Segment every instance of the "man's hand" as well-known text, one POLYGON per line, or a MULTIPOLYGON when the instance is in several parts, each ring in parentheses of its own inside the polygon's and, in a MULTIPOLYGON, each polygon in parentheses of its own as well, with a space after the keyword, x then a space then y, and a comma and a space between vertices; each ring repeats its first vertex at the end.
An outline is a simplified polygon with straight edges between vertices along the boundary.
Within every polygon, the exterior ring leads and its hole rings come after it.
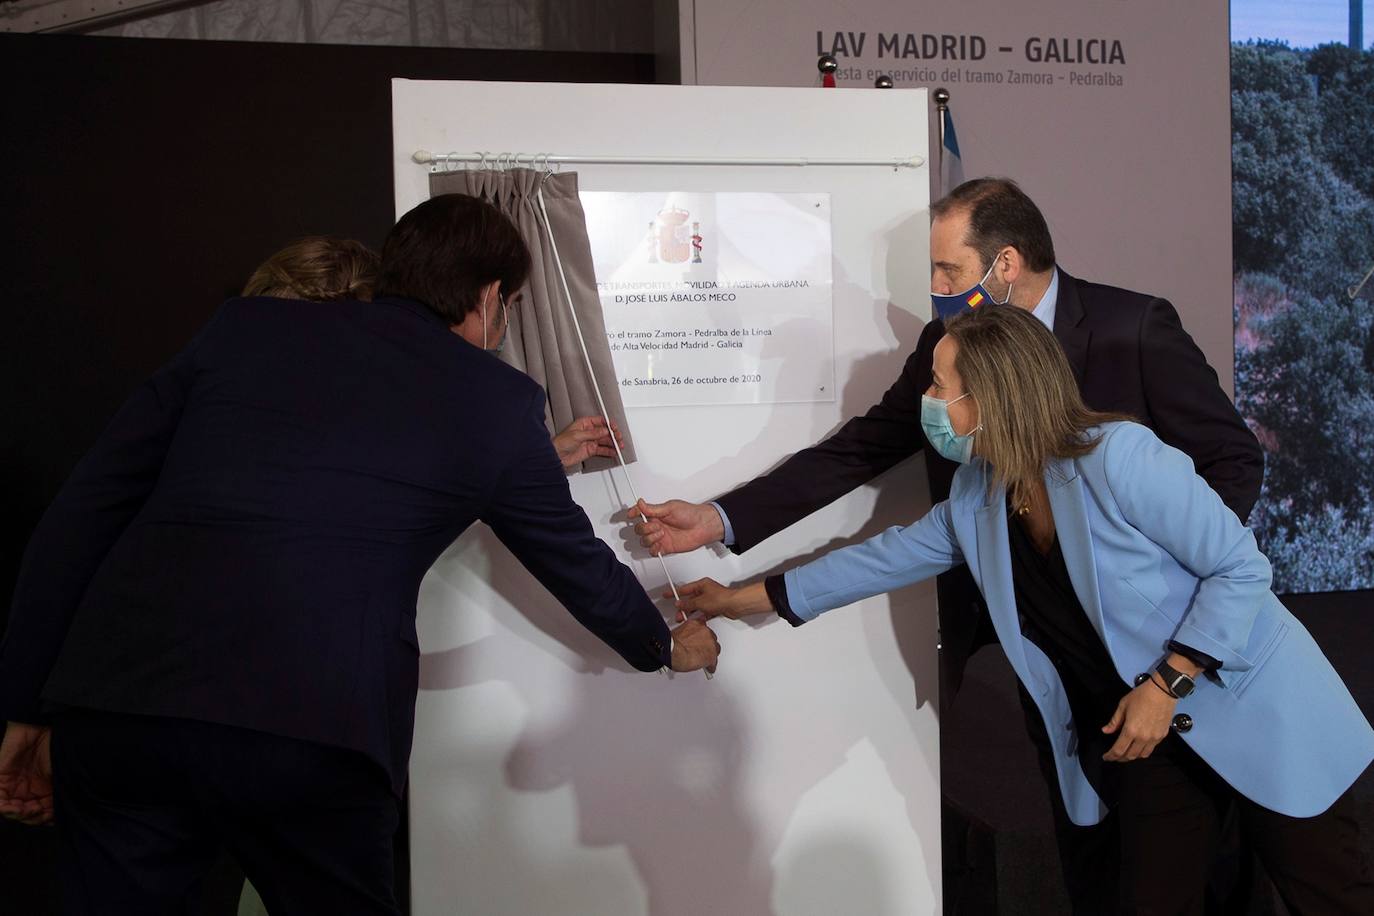
POLYGON ((49 728, 9 721, 0 748, 0 816, 33 826, 50 824, 53 819, 53 793, 52 789, 49 728))
POLYGON ((672 630, 673 644, 671 666, 674 671, 681 672, 693 671, 704 667, 708 673, 714 674, 720 650, 719 642, 712 630, 703 621, 691 620, 672 630))
POLYGON ((630 511, 631 517, 638 516, 643 520, 634 526, 641 539, 641 544, 657 556, 686 552, 723 539, 724 526, 719 513, 710 504, 696 504, 674 499, 661 504, 650 504, 641 499, 630 511))
MULTIPOLYGON (((703 578, 679 587, 678 619, 682 620, 691 614, 699 612, 708 618, 723 616, 735 619, 751 615, 775 611, 762 583, 738 587, 727 587, 709 578, 703 578)), ((664 593, 663 597, 673 597, 670 591, 664 593)))
MULTIPOLYGON (((1143 682, 1122 698, 1112 718, 1101 730, 1106 734, 1120 733, 1116 741, 1102 759, 1109 762, 1126 762, 1149 757, 1156 746, 1168 735, 1177 701, 1165 691, 1157 679, 1152 682, 1143 682)), ((1152 680, 1159 675, 1151 674, 1152 680)))
POLYGON ((624 448, 624 440, 617 424, 612 423, 608 429, 606 419, 600 416, 588 416, 576 419, 553 437, 555 449, 565 469, 571 469, 593 457, 616 458, 616 445, 624 448))

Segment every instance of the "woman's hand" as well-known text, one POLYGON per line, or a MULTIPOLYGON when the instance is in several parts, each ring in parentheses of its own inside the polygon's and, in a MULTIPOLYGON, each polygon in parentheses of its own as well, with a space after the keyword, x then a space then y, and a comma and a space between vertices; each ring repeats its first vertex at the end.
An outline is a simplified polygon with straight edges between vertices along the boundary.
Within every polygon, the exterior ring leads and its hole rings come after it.
MULTIPOLYGON (((685 620, 693 613, 700 613, 707 618, 722 616, 737 619, 746 616, 774 611, 762 583, 739 587, 726 587, 708 577, 678 587, 678 620, 685 620)), ((672 598, 672 591, 666 591, 663 596, 672 598)))
POLYGON ((1152 673, 1150 682, 1143 682, 1122 698, 1112 718, 1101 730, 1106 734, 1119 733, 1117 740, 1102 759, 1109 762, 1126 762, 1149 757, 1154 749, 1169 733, 1177 700, 1166 692, 1152 673))

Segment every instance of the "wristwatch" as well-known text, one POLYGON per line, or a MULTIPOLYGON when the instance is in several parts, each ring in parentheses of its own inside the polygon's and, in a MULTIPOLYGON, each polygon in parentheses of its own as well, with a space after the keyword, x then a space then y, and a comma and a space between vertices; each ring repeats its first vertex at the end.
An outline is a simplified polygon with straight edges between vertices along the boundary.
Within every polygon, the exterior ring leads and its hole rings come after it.
POLYGON ((1166 660, 1159 663, 1156 670, 1161 676, 1169 693, 1179 699, 1185 698, 1194 690, 1195 684, 1193 678, 1175 669, 1166 660))

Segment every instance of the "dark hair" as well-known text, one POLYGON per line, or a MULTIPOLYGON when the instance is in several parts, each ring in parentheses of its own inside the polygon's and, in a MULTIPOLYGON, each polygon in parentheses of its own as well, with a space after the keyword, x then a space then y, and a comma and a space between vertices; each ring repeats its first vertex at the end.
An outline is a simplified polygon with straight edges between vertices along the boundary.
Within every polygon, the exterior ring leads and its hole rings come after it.
POLYGON ((458 324, 477 306, 480 289, 496 280, 507 297, 525 284, 530 268, 530 254, 514 224, 489 203, 468 195, 452 193, 435 196, 405 213, 388 234, 383 245, 380 276, 376 296, 402 296, 425 304, 450 324, 458 324))
POLYGON ((1052 239, 1046 222, 1041 212, 1031 199, 1010 178, 978 178, 962 183, 931 207, 932 218, 940 218, 957 211, 969 213, 969 228, 965 242, 978 252, 983 270, 989 268, 997 252, 1008 246, 1016 249, 1032 271, 1039 273, 1050 270, 1056 263, 1052 239))
POLYGON ((243 290, 243 296, 265 296, 313 301, 333 301, 345 299, 370 300, 377 279, 379 260, 375 253, 357 241, 327 236, 310 236, 296 240, 271 256, 256 268, 243 290))

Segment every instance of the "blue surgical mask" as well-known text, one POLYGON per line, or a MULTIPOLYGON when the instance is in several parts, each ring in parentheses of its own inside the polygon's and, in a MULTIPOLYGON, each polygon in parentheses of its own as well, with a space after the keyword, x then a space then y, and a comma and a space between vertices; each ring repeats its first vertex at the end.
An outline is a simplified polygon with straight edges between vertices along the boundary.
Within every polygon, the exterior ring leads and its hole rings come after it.
POLYGON ((1011 295, 1010 283, 1004 300, 997 301, 984 286, 996 265, 996 258, 993 263, 979 282, 965 292, 949 295, 931 294, 933 307, 940 320, 947 320, 968 309, 976 308, 986 303, 997 305, 1004 305, 1008 303, 1011 295))
POLYGON ((948 406, 970 395, 966 393, 958 398, 947 401, 927 395, 922 396, 921 425, 925 434, 938 453, 949 460, 962 464, 971 461, 974 435, 982 429, 981 424, 967 434, 959 435, 954 431, 948 410, 948 406))
POLYGON ((487 325, 484 320, 483 331, 483 349, 493 353, 499 354, 502 350, 507 340, 509 329, 509 318, 506 303, 503 295, 498 292, 498 297, 501 305, 503 317, 503 330, 500 338, 494 347, 488 347, 488 336, 487 325))

